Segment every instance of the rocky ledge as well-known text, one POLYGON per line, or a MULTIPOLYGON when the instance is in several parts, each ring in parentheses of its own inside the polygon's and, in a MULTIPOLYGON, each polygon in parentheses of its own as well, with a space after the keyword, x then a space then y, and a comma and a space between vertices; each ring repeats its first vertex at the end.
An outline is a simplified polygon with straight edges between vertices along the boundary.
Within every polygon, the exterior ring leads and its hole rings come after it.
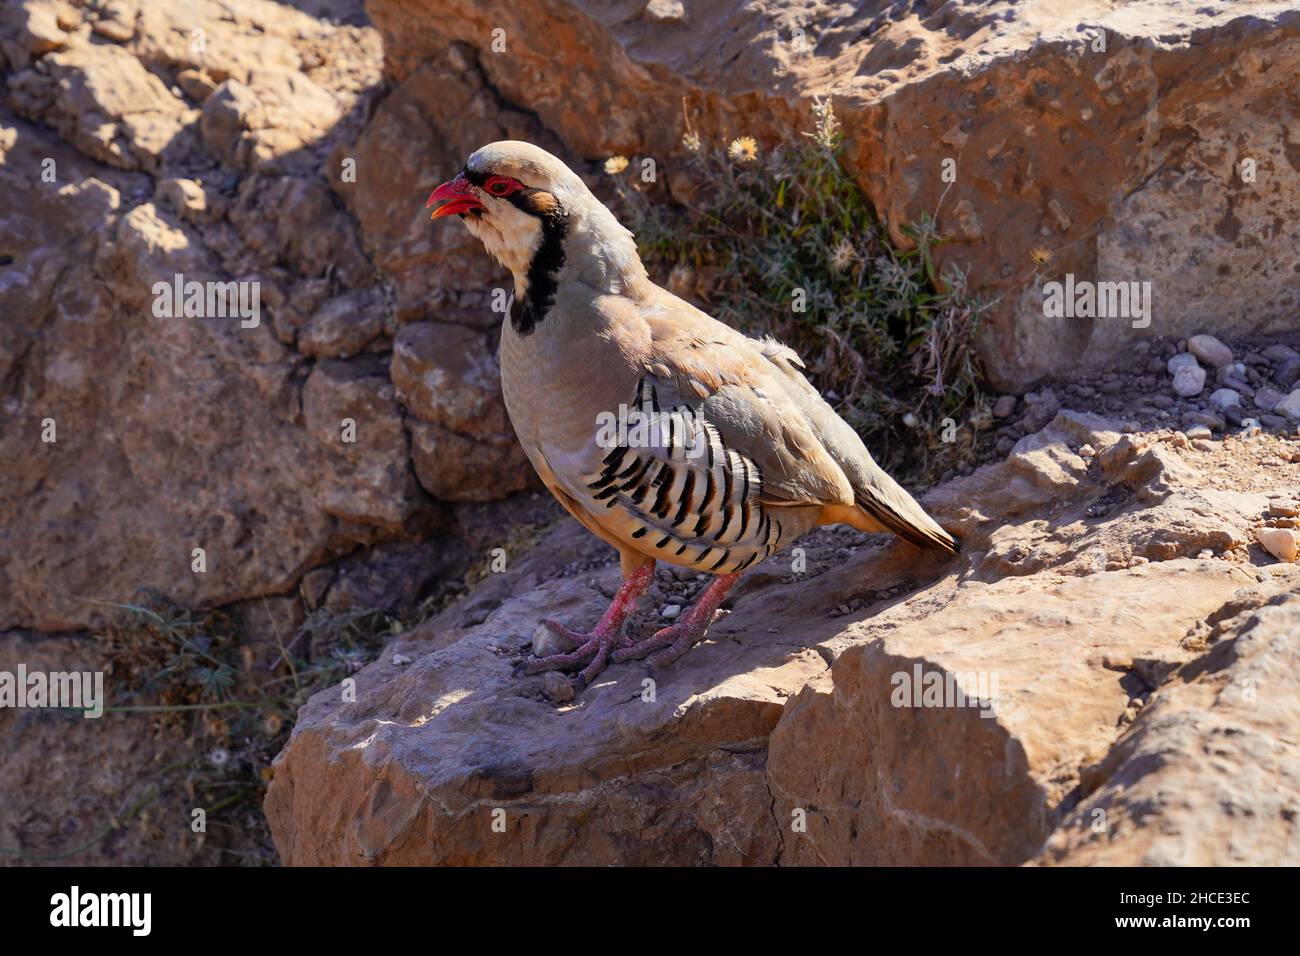
MULTIPOLYGON (((347 688, 333 688, 311 699, 275 768, 265 807, 281 857, 287 864, 1153 864, 1296 863, 1300 754, 1293 732, 1300 714, 1300 565, 1278 561, 1257 542, 1297 534, 1300 443, 1267 435, 1194 443, 1177 430, 1122 435, 1118 423, 1068 410, 1018 442, 1006 459, 935 488, 923 500, 966 544, 963 555, 945 564, 886 538, 826 529, 753 571, 705 642, 661 674, 638 662, 614 667, 579 696, 558 676, 513 677, 543 615, 582 624, 594 619, 618 580, 599 543, 569 521, 552 529, 533 550, 438 616, 399 638, 347 688)), ((693 576, 663 568, 634 627, 651 628, 699 587, 693 576)))

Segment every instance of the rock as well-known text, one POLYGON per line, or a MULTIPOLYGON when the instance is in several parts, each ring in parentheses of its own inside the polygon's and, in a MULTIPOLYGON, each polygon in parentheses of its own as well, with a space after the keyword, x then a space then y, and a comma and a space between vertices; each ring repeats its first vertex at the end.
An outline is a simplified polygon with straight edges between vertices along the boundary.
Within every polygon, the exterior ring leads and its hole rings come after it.
POLYGON ((1280 364, 1289 361, 1300 359, 1300 352, 1286 345, 1279 343, 1274 343, 1264 348, 1261 353, 1264 358, 1272 362, 1280 364))
POLYGON ((40 70, 33 66, 13 76, 9 81, 10 101, 18 115, 52 126, 66 140, 88 156, 120 169, 156 171, 168 155, 177 155, 190 148, 183 130, 194 121, 196 115, 135 57, 118 46, 88 44, 49 54, 40 60, 40 70))
POLYGON ((1178 396, 1186 398, 1200 394, 1204 387, 1206 379, 1206 371, 1197 365, 1185 365, 1180 367, 1174 372, 1173 389, 1178 396))
POLYGON ((1022 419, 1022 426, 1027 434, 1039 431, 1045 427, 1058 413, 1060 409, 1059 400, 1051 389, 1043 389, 1039 392, 1025 394, 1025 401, 1028 407, 1028 411, 1022 419))
POLYGON ((543 692, 548 699, 555 703, 563 703, 573 700, 575 693, 571 679, 560 672, 551 671, 543 674, 541 680, 543 692))
POLYGON ((642 15, 646 21, 655 23, 664 22, 686 22, 686 9, 682 0, 649 0, 642 15))
POLYGON ((1238 387, 1232 383, 1244 383, 1248 377, 1246 366, 1240 362, 1229 362, 1217 368, 1215 379, 1218 384, 1230 387, 1238 387))
POLYGON ((539 486, 539 478, 516 441, 503 437, 499 443, 481 441, 449 429, 437 423, 408 418, 407 425, 411 435, 413 464, 420 484, 434 497, 447 501, 482 502, 497 500, 511 493, 539 486))
POLYGON ((180 70, 177 74, 177 82, 185 94, 198 101, 202 101, 215 91, 218 85, 203 69, 191 69, 180 70))
POLYGON ((1214 431, 1223 431, 1225 427, 1225 420, 1220 414, 1205 412, 1186 412, 1183 417, 1184 423, 1202 425, 1214 431))
POLYGON ((1277 728, 1292 725, 1300 714, 1294 682, 1298 661, 1294 635, 1300 632, 1300 602, 1294 595, 1258 596, 1224 609, 1229 616, 1209 629, 1210 648, 1181 666, 1154 694, 1132 725, 1091 774, 1096 784, 1049 838, 1037 862, 1075 866, 1139 865, 1168 866, 1279 865, 1294 858, 1289 807, 1296 799, 1294 746, 1277 741, 1277 728), (1212 747, 1214 760, 1205 760, 1205 747, 1212 747), (1252 691, 1270 685, 1269 693, 1252 691))
POLYGON ((1276 528, 1261 528, 1257 530, 1256 535, 1262 547, 1281 562, 1292 563, 1296 561, 1297 554, 1300 549, 1300 534, 1290 529, 1276 528))
POLYGON ((531 641, 532 656, 540 658, 568 652, 574 650, 578 645, 577 641, 572 641, 548 627, 539 623, 534 632, 531 641))
POLYGON ((458 326, 419 322, 403 326, 395 339, 390 373, 402 401, 419 421, 411 421, 415 470, 422 485, 433 495, 444 500, 489 501, 537 484, 536 474, 519 447, 501 401, 499 370, 483 334, 458 326))
POLYGON ((683 608, 678 604, 670 604, 664 606, 660 613, 661 618, 668 620, 676 619, 680 614, 683 608))
POLYGON ((127 42, 135 36, 135 22, 138 12, 137 0, 108 0, 99 10, 99 17, 91 27, 96 34, 117 42, 127 42))
POLYGON ((1300 380, 1300 360, 1288 360, 1280 365, 1274 375, 1275 380, 1282 386, 1286 388, 1290 388, 1300 380))
POLYGON ((381 333, 383 326, 382 303, 380 294, 375 289, 358 289, 343 295, 331 298, 307 320, 298 335, 297 344, 299 351, 306 355, 321 358, 347 358, 358 354, 381 333))
POLYGON ((1218 339, 1211 335, 1205 334, 1191 336, 1187 341, 1187 350, 1208 367, 1216 369, 1232 362, 1233 358, 1232 351, 1218 339))
POLYGON ((1268 513, 1273 516, 1278 517, 1300 517, 1300 504, 1292 500, 1274 500, 1270 501, 1268 513))
POLYGON ((1258 390, 1254 396, 1253 401, 1254 405, 1263 411, 1270 412, 1274 410, 1284 397, 1280 392, 1270 388, 1263 388, 1258 390))
POLYGON ((1211 394, 1209 401, 1213 405, 1221 410, 1226 410, 1230 407, 1235 406, 1239 406, 1241 402, 1241 397, 1238 392, 1230 388, 1220 388, 1211 394))
POLYGON ((1296 389, 1275 405, 1272 410, 1276 414, 1285 416, 1293 421, 1300 421, 1300 389, 1296 389))
MULTIPOLYGON (((1138 732, 1157 733, 1166 696, 1198 721, 1178 746, 1189 755, 1213 739, 1219 652, 1189 640, 1216 621, 1215 644, 1246 647, 1275 602, 1300 583, 1293 573, 1261 583, 1247 566, 1192 557, 1244 549, 1269 498, 1254 488, 1262 473, 1230 491, 1210 489, 1176 451, 1096 417, 1063 411, 1046 428, 1020 440, 1010 458, 933 489, 925 504, 966 542, 955 567, 898 546, 863 549, 845 561, 837 544, 808 567, 829 569, 810 579, 759 578, 701 645, 660 673, 637 661, 613 666, 580 695, 577 709, 555 710, 563 691, 554 679, 514 677, 520 647, 544 616, 585 628, 601 614, 620 575, 612 563, 591 574, 545 579, 523 562, 489 578, 495 596, 487 619, 473 595, 398 639, 394 650, 414 658, 400 673, 377 663, 357 674, 357 704, 343 704, 336 689, 316 694, 303 709, 295 735, 277 760, 265 807, 285 864, 553 864, 1054 863, 1092 852, 1078 805, 1140 772, 1153 793, 1162 793, 1159 761, 1131 762, 1126 747, 1138 732), (924 706, 926 681, 969 694, 964 706, 924 706), (1102 522, 1087 516, 1093 503, 1123 488, 1122 506, 1102 522), (868 609, 857 603, 863 579, 891 595, 868 609), (1087 444, 1101 450, 1092 469, 1069 449, 1087 444), (492 834, 492 809, 502 810, 511 840, 492 834), (907 707, 896 696, 905 683, 923 693, 907 707), (372 800, 378 780, 385 780, 387 799, 372 800), (469 616, 450 641, 447 629, 469 616)), ((1288 819, 1267 809, 1296 789, 1284 772, 1253 761, 1251 785, 1216 803, 1249 753, 1235 750, 1204 789, 1172 768, 1206 826, 1147 827, 1136 812, 1101 845, 1114 861, 1138 862, 1169 846, 1202 863, 1220 851, 1238 805, 1255 810, 1237 859, 1293 860, 1288 819)), ((550 532, 535 552, 603 551, 583 530, 570 522, 550 532)), ((1249 730, 1291 759, 1280 710, 1249 730)), ((1291 653, 1300 631, 1283 628, 1264 641, 1275 655, 1291 653)), ((653 611, 633 618, 632 632, 645 634, 661 618, 653 611)))
POLYGON ((491 440, 513 432, 500 397, 500 374, 495 355, 488 345, 484 334, 459 326, 419 322, 403 325, 394 341, 391 374, 399 395, 411 412, 424 421, 435 422, 461 433, 491 440))
POLYGON ((1017 397, 1013 395, 1003 395, 998 398, 993 407, 992 414, 997 418, 1005 418, 1014 413, 1017 401, 1017 397))
POLYGON ((251 86, 232 78, 226 80, 204 100, 200 127, 205 141, 227 164, 243 169, 252 169, 302 149, 305 144, 322 135, 340 119, 338 102, 308 77, 298 71, 262 69, 252 75, 251 86))
POLYGON ((1180 368, 1200 368, 1196 356, 1188 352, 1183 352, 1176 354, 1168 359, 1165 366, 1171 375, 1176 375, 1180 368))
MULTIPOLYGON (((968 237, 977 230, 987 242, 960 241, 937 248, 940 267, 961 262, 974 288, 999 302, 981 325, 979 352, 997 389, 1020 392, 1047 375, 1108 366, 1151 332, 1129 321, 1045 317, 1042 275, 1021 267, 1039 245, 1057 249, 1051 276, 1107 282, 1141 279, 1158 291, 1152 327, 1172 336, 1292 330, 1294 277, 1267 250, 1230 237, 1265 234, 1300 195, 1300 172, 1284 164, 1274 192, 1233 190, 1230 179, 1208 172, 1245 137, 1256 137, 1252 106, 1289 93, 1286 70, 1264 66, 1277 51, 1290 61, 1293 26, 1286 3, 1244 20, 1227 18, 1213 5, 1140 19, 1109 8, 1088 24, 1107 36, 1107 50, 1096 50, 1064 5, 1033 22, 1003 20, 1003 8, 960 3, 950 8, 960 30, 900 6, 909 40, 877 5, 807 35, 807 49, 792 42, 792 26, 770 2, 710 8, 709 29, 692 30, 617 6, 595 12, 570 0, 525 10, 501 0, 416 5, 409 0, 371 0, 367 7, 383 36, 387 78, 395 88, 363 138, 362 155, 388 158, 394 173, 356 186, 368 198, 355 207, 381 264, 415 256, 428 267, 460 251, 461 235, 419 241, 410 219, 395 215, 397 186, 427 176, 431 167, 450 172, 478 145, 506 134, 558 146, 569 157, 654 156, 669 170, 686 165, 680 98, 689 99, 691 128, 711 144, 742 131, 763 141, 793 140, 812 126, 811 97, 834 92, 837 115, 851 135, 842 160, 899 242, 907 244, 904 228, 938 207, 943 235, 968 237), (954 185, 885 158, 926 155, 936 144, 970 158, 954 185), (491 50, 491 28, 511 24, 512 57, 526 57, 536 68, 516 71, 491 50), (1192 146, 1150 135, 1184 122, 1189 110, 1196 114, 1192 146), (1156 170, 1195 165, 1194 186, 1174 189, 1156 170), (408 111, 427 119, 417 131, 399 122, 408 111), (1241 67, 1241 80, 1224 90, 1221 75, 1241 67), (1155 104, 1140 116, 1127 106, 1134 102, 1155 104), (502 116, 502 100, 521 108, 502 116), (1212 96, 1216 110, 1198 110, 1212 96)), ((398 314, 429 318, 419 287, 452 288, 434 267, 403 277, 398 314)), ((1293 248, 1300 239, 1300 218, 1285 219, 1276 248, 1293 248)), ((1256 151, 1282 156, 1288 146, 1279 128, 1256 151)))
POLYGON ((330 360, 318 362, 303 387, 302 403, 306 429, 326 459, 339 464, 318 475, 307 484, 319 506, 328 514, 365 524, 398 529, 413 516, 421 501, 409 463, 410 452, 392 384, 383 375, 367 374, 366 368, 330 360))

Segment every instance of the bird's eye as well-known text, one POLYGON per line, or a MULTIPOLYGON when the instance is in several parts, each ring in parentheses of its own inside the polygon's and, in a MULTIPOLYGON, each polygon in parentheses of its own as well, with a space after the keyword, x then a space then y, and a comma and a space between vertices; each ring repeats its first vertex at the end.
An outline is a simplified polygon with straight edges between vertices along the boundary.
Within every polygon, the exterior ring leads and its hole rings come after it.
POLYGON ((487 189, 493 194, 499 196, 504 196, 513 191, 514 184, 511 180, 503 178, 495 178, 487 183, 487 189))

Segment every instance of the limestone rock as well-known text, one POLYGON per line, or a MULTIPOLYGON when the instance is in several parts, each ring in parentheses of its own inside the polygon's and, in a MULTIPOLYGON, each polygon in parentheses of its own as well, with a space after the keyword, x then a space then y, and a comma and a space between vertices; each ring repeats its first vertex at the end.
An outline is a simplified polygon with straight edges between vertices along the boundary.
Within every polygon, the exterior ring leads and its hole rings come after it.
POLYGON ((1233 358, 1232 351, 1218 339, 1211 335, 1205 334, 1191 336, 1187 341, 1188 351, 1208 367, 1217 369, 1232 362, 1233 358))
POLYGON ((1000 302, 982 328, 982 355, 997 387, 1020 392, 1045 374, 1102 366, 1154 331, 1177 336, 1290 330, 1295 324, 1295 249, 1300 248, 1300 172, 1288 159, 1288 140, 1280 127, 1261 137, 1254 104, 1287 95, 1300 65, 1300 26, 1291 3, 1252 8, 1248 17, 1222 5, 1155 4, 1138 17, 1122 6, 1097 9, 1081 28, 1079 11, 1066 4, 1027 18, 1014 1, 948 4, 939 18, 923 3, 859 4, 840 14, 798 21, 804 36, 774 6, 709 0, 687 5, 694 30, 648 11, 644 16, 570 0, 521 5, 499 0, 371 0, 367 8, 384 38, 386 75, 396 88, 364 136, 360 155, 372 164, 384 156, 396 173, 359 183, 354 207, 384 269, 402 273, 399 311, 427 318, 426 304, 466 284, 447 282, 438 266, 464 244, 453 229, 428 239, 396 212, 397 183, 426 179, 432 167, 450 175, 474 147, 502 137, 530 139, 565 157, 654 156, 669 182, 683 182, 685 123, 709 141, 744 133, 762 140, 791 139, 812 128, 812 98, 831 94, 848 137, 844 160, 899 243, 909 243, 903 228, 939 208, 940 266, 959 264, 970 272, 971 287, 1000 302), (1051 276, 1102 282, 1149 282, 1155 294, 1149 330, 1126 320, 1047 319, 1030 252, 1041 245, 1055 250, 1051 276), (1252 142, 1255 166, 1272 188, 1244 190, 1229 158, 1245 138, 1252 142), (494 27, 511 39, 508 58, 490 52, 494 27), (940 175, 944 157, 959 161, 955 183, 940 175), (1153 130, 1188 129, 1187 137, 1153 136, 1153 130))
POLYGON ((1290 865, 1296 860, 1297 826, 1292 809, 1300 795, 1300 750, 1287 730, 1300 719, 1296 634, 1300 634, 1300 601, 1293 593, 1248 600, 1240 612, 1216 624, 1207 638, 1208 649, 1176 670, 1101 764, 1091 772, 1082 799, 1049 840, 1038 862, 1079 866, 1114 865, 1171 866, 1290 865))
MULTIPOLYGON (((1137 771, 1161 792, 1162 766, 1126 758, 1128 741, 1161 731, 1162 699, 1179 700, 1223 641, 1242 641, 1246 617, 1300 584, 1300 568, 1265 569, 1199 554, 1247 555, 1255 521, 1300 466, 1236 478, 1232 490, 1207 487, 1189 449, 1079 413, 1063 412, 1042 431, 1022 439, 1008 459, 932 490, 925 504, 964 539, 963 555, 947 564, 894 542, 865 547, 852 559, 810 535, 803 576, 789 577, 779 555, 757 567, 707 641, 661 673, 639 661, 614 666, 572 701, 555 678, 514 676, 544 617, 589 628, 619 581, 615 565, 560 577, 537 576, 543 560, 584 568, 601 547, 572 522, 553 529, 529 557, 396 642, 394 650, 413 662, 400 669, 381 659, 358 674, 355 704, 328 690, 311 699, 275 769, 265 807, 286 864, 592 864, 1023 863, 1068 860, 1088 801, 1137 771), (910 703, 895 699, 903 683, 919 681, 910 703), (492 831, 493 810, 504 813, 505 834, 492 831), (926 681, 938 682, 941 698, 926 700, 926 681), (1092 466, 1072 449, 1093 446, 1092 466)), ((1293 821, 1267 808, 1295 799, 1294 746, 1284 743, 1295 694, 1284 688, 1233 760, 1270 752, 1236 795, 1259 814, 1231 850, 1235 860, 1295 861, 1293 821)), ((1229 815, 1212 804, 1232 774, 1218 771, 1204 789, 1184 776, 1218 727, 1205 694, 1195 689, 1181 747, 1188 761, 1169 770, 1188 803, 1211 822, 1203 837, 1190 822, 1177 830, 1178 853, 1210 861, 1233 831, 1229 815)), ((1134 815, 1111 831, 1109 861, 1138 863, 1167 838, 1134 815)), ((661 625, 658 582, 631 622, 634 635, 661 625)), ((1269 638, 1270 657, 1296 654, 1300 631, 1279 625, 1269 638)))
POLYGON ((49 54, 10 81, 10 103, 21 116, 52 126, 70 143, 89 156, 121 169, 158 170, 166 153, 185 148, 184 130, 193 120, 192 111, 126 50, 110 45, 78 46, 49 54))
POLYGON ((1259 528, 1256 533, 1259 542, 1270 554, 1282 562, 1289 563, 1295 562, 1300 548, 1300 534, 1291 529, 1277 528, 1259 528))
POLYGON ((1173 389, 1180 397, 1189 397, 1197 395, 1203 391, 1207 375, 1206 371, 1198 365, 1193 364, 1189 366, 1180 366, 1174 373, 1173 389))

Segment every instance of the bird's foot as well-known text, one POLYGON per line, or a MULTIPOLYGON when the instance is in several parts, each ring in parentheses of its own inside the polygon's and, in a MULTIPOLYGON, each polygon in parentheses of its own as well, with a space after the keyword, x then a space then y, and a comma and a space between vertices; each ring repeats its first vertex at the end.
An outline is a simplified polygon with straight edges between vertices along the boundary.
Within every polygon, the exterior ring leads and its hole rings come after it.
POLYGON ((616 663, 641 659, 662 648, 667 648, 650 657, 648 663, 651 669, 658 669, 678 659, 697 643, 704 639, 713 620, 722 612, 714 611, 707 620, 693 620, 688 617, 661 629, 651 636, 637 643, 615 649, 611 655, 611 662, 616 663))
POLYGON ((740 576, 735 574, 717 576, 694 605, 682 619, 660 630, 650 637, 628 647, 619 647, 611 653, 611 662, 616 663, 643 658, 655 651, 660 651, 649 658, 648 663, 652 670, 657 670, 675 661, 706 636, 708 629, 719 614, 719 608, 727 593, 740 576))
POLYGON ((577 645, 573 650, 523 662, 515 672, 530 675, 549 671, 581 669, 578 675, 578 689, 585 688, 597 674, 604 670, 614 649, 630 643, 622 634, 624 619, 653 579, 654 564, 651 562, 637 569, 624 581, 606 613, 590 634, 579 632, 551 620, 543 620, 541 624, 564 641, 577 645))
POLYGON ((578 676, 579 687, 584 687, 607 666, 609 658, 615 647, 627 642, 622 637, 621 621, 615 626, 608 626, 604 620, 589 634, 575 631, 553 621, 540 622, 558 636, 578 645, 574 650, 565 653, 555 654, 525 662, 520 669, 523 674, 531 675, 556 670, 571 670, 581 667, 578 676))

